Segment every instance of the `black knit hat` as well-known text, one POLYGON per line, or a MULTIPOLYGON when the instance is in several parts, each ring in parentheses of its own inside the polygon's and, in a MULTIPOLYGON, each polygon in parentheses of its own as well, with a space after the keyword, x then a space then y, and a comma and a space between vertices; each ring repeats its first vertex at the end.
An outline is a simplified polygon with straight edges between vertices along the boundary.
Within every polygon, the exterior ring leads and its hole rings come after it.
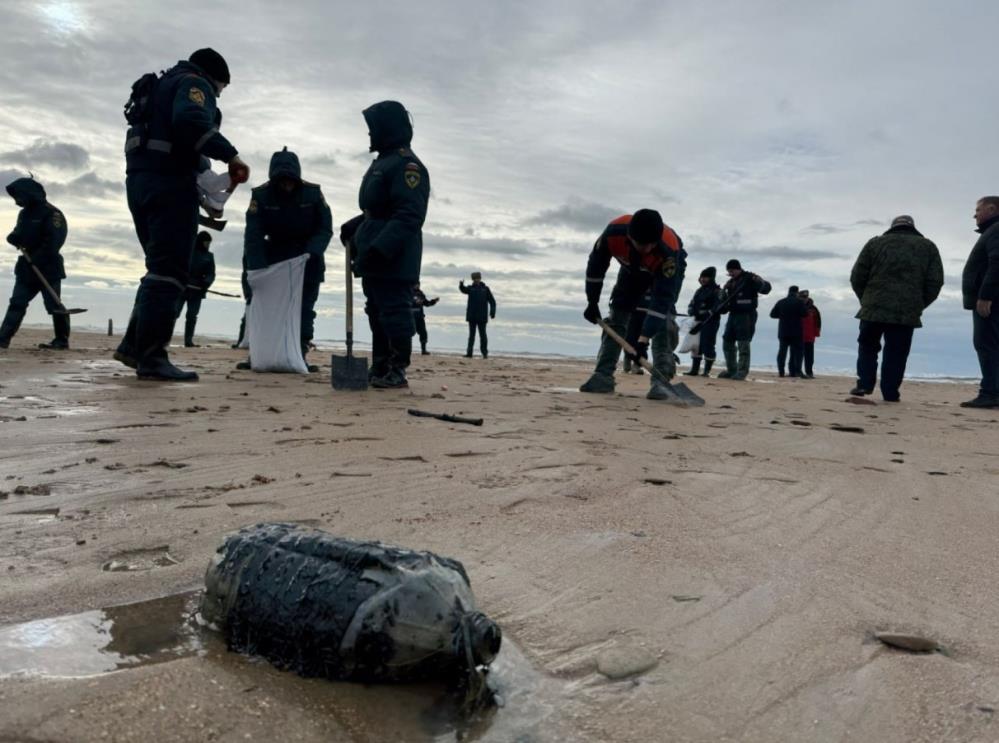
POLYGON ((657 211, 648 209, 640 209, 634 213, 628 226, 628 236, 638 244, 646 244, 661 241, 664 226, 662 218, 657 211))
POLYGON ((224 58, 217 52, 210 48, 204 48, 198 50, 191 54, 189 61, 199 67, 203 70, 216 81, 228 85, 230 82, 230 74, 228 66, 224 58))
POLYGON ((716 279, 716 268, 712 266, 703 269, 699 276, 702 278, 706 277, 712 280, 716 279))
POLYGON ((741 263, 736 259, 732 259, 727 262, 726 266, 726 270, 742 270, 741 263))

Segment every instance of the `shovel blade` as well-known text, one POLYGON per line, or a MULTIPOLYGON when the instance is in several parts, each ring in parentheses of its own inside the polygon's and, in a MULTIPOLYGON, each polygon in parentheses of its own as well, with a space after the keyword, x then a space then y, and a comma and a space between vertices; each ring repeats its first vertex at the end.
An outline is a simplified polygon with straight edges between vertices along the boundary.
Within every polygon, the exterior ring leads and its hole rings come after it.
POLYGON ((332 369, 331 378, 332 387, 337 390, 366 390, 368 386, 368 360, 350 355, 340 356, 334 354, 331 359, 331 365, 332 369))
POLYGON ((681 404, 692 407, 699 407, 705 405, 705 400, 691 390, 686 384, 682 383, 670 384, 671 390, 677 397, 681 404))
POLYGON ((89 310, 82 308, 76 308, 68 309, 62 308, 64 309, 57 309, 52 312, 52 314, 65 315, 70 315, 83 313, 89 310))

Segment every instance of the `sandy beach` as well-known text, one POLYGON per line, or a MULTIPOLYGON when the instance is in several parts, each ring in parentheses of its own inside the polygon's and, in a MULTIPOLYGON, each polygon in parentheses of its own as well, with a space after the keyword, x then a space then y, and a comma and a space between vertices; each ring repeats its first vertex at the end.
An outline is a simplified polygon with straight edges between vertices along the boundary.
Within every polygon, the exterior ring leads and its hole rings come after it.
MULTIPOLYGON (((741 383, 699 378, 688 383, 708 401, 703 409, 682 409, 644 400, 648 378, 619 374, 616 395, 585 395, 575 390, 591 369, 587 361, 415 356, 409 391, 333 392, 327 352, 320 373, 307 377, 234 371, 243 354, 222 344, 172 351, 178 362, 202 374, 199 385, 142 383, 110 357, 117 338, 75 333, 69 353, 33 349, 48 333, 25 329, 0 359, 0 627, 186 593, 200 588, 207 563, 227 532, 261 521, 295 521, 340 535, 432 550, 464 562, 481 609, 500 624, 509 644, 495 673, 508 690, 506 706, 461 734, 469 741, 999 741, 999 548, 998 410, 961 410, 974 387, 906 382, 899 404, 850 404, 851 379, 782 380, 760 373, 741 383), (942 651, 918 655, 887 647, 872 636, 884 630, 916 635, 938 642, 942 651), (407 408, 485 418, 482 428, 411 417, 407 408)), ((454 726, 434 718, 433 691, 412 688, 371 688, 298 678, 232 653, 209 636, 195 652, 74 678, 16 673, 0 631, 0 741, 455 740, 454 726)), ((139 625, 183 610, 183 599, 153 605, 139 625)))

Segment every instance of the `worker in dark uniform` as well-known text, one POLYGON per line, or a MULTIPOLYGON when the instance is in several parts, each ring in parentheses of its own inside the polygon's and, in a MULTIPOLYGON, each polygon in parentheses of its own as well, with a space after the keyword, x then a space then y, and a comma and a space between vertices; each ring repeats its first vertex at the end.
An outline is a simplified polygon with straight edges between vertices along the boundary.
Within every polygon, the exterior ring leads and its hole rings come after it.
POLYGON ((365 308, 372 334, 371 385, 376 388, 408 388, 406 370, 410 362, 415 326, 412 309, 412 286, 419 281, 422 257, 422 226, 425 220, 430 192, 430 180, 426 168, 410 148, 413 131, 409 114, 400 102, 384 100, 364 110, 363 114, 368 126, 371 151, 379 153, 362 180, 358 202, 363 213, 341 226, 341 242, 351 250, 353 274, 361 278, 366 302, 365 308))
POLYGON ((249 169, 230 142, 218 131, 222 116, 216 107, 216 98, 230 81, 229 68, 221 55, 210 49, 200 49, 164 73, 138 99, 134 91, 130 105, 134 102, 126 144, 126 187, 128 204, 145 257, 146 273, 140 283, 128 329, 114 357, 128 366, 136 368, 138 378, 165 381, 197 381, 197 373, 179 369, 170 362, 166 349, 173 332, 177 306, 189 282, 189 272, 198 226, 199 197, 196 179, 199 172, 207 168, 209 159, 227 162, 231 189, 249 178, 249 169))
MULTIPOLYGON (((44 187, 32 178, 18 178, 7 186, 6 190, 21 209, 14 229, 7 237, 8 243, 27 252, 31 262, 41 273, 58 295, 61 281, 66 276, 60 251, 67 237, 67 225, 63 213, 47 201, 44 187)), ((50 343, 38 344, 40 348, 64 350, 68 348, 70 330, 69 315, 56 313, 60 308, 54 297, 49 294, 24 255, 19 255, 14 268, 15 282, 8 308, 0 328, 0 348, 6 348, 19 328, 32 299, 41 291, 46 310, 52 317, 55 337, 50 343)))
POLYGON ((778 301, 770 312, 770 318, 779 320, 778 329, 779 350, 777 356, 777 366, 779 377, 785 377, 785 361, 788 365, 788 373, 790 377, 801 378, 804 350, 802 321, 807 313, 807 307, 804 300, 798 296, 798 286, 790 286, 786 297, 778 301))
POLYGON ((184 343, 185 347, 199 347, 193 341, 194 333, 201 304, 216 278, 216 270, 214 257, 210 250, 212 239, 211 235, 206 231, 201 231, 197 236, 195 250, 192 255, 189 276, 189 283, 177 309, 177 317, 179 318, 186 302, 187 310, 185 321, 184 343))
POLYGON ((428 299, 420 287, 420 283, 418 281, 413 288, 413 314, 415 325, 416 333, 420 341, 422 355, 428 355, 427 347, 428 337, 426 325, 424 308, 436 305, 439 301, 439 297, 432 299, 428 299))
MULTIPOLYGON (((610 314, 606 319, 607 324, 620 335, 624 336, 636 351, 633 361, 647 357, 651 341, 654 367, 669 381, 676 373, 674 351, 678 342, 678 329, 675 319, 675 306, 685 273, 686 255, 680 237, 663 222, 659 212, 642 208, 633 215, 624 215, 612 221, 597 240, 589 257, 586 272, 587 306, 583 316, 591 323, 598 324, 601 317, 599 303, 605 275, 613 258, 620 264, 618 275, 610 300, 610 314)), ((602 338, 594 373, 579 389, 584 392, 609 393, 615 389, 614 373, 622 348, 605 333, 602 338)), ((667 399, 670 394, 657 375, 651 375, 648 399, 667 399)))
MULTIPOLYGON (((332 214, 319 185, 302 180, 300 163, 296 154, 285 149, 272 155, 269 170, 269 181, 253 189, 247 213, 244 246, 245 269, 256 270, 302 255, 309 255, 305 268, 302 295, 300 341, 303 359, 307 356, 314 334, 315 306, 325 274, 324 254, 332 237, 332 214)), ((309 366, 310 371, 318 371, 317 367, 309 366)))
POLYGON ((488 340, 486 328, 489 319, 495 319, 496 313, 496 303, 490 288, 482 281, 481 272, 474 272, 470 275, 473 282, 471 286, 466 286, 463 280, 459 282, 459 290, 468 296, 466 308, 466 321, 469 327, 469 334, 466 354, 466 358, 472 358, 476 333, 479 335, 480 351, 483 358, 488 358, 488 340))
POLYGON ((769 294, 772 288, 771 284, 755 274, 743 270, 739 261, 733 258, 725 266, 730 279, 722 289, 720 304, 722 313, 728 313, 728 317, 723 335, 723 350, 727 369, 719 373, 718 377, 745 380, 749 374, 751 342, 754 336, 758 313, 758 296, 769 294))
POLYGON ((688 315, 702 324, 698 332, 698 352, 692 356, 692 368, 683 374, 690 376, 698 376, 701 360, 704 360, 703 376, 708 377, 716 357, 716 339, 720 324, 720 315, 712 312, 717 308, 721 290, 716 281, 716 268, 712 266, 704 269, 699 278, 700 285, 688 306, 688 315))

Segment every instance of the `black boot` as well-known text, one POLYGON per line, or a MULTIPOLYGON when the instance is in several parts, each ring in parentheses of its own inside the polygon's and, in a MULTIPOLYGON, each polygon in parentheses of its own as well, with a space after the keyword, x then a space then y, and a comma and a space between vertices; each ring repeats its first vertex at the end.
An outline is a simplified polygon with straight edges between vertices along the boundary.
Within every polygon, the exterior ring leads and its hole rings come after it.
POLYGON ((23 310, 18 311, 12 307, 9 307, 3 321, 0 325, 0 348, 8 348, 11 340, 19 328, 25 314, 23 310))
POLYGON ((70 325, 69 316, 64 314, 53 314, 52 316, 54 331, 54 339, 48 343, 37 344, 40 349, 60 350, 67 350, 69 347, 68 341, 70 329, 70 325))
POLYGON ((176 305, 179 289, 169 282, 143 279, 139 292, 136 316, 135 347, 140 349, 136 371, 139 379, 158 381, 198 381, 197 373, 180 369, 171 363, 166 350, 173 333, 176 316, 176 305))
POLYGON ((713 365, 713 359, 705 359, 705 362, 703 371, 702 376, 706 377, 710 377, 710 372, 713 365))
POLYGON ((113 355, 114 359, 122 363, 129 368, 136 369, 137 363, 135 345, 135 341, 137 322, 137 311, 139 296, 137 293, 136 301, 131 314, 127 328, 122 340, 113 355))
POLYGON ((196 324, 196 318, 186 318, 185 323, 184 346, 189 348, 192 347, 200 347, 193 341, 196 324))
POLYGON ((689 376, 697 376, 699 372, 701 357, 693 357, 691 369, 688 371, 684 372, 684 375, 689 376))
POLYGON ((421 355, 429 355, 429 353, 427 349, 426 343, 421 343, 421 355))

